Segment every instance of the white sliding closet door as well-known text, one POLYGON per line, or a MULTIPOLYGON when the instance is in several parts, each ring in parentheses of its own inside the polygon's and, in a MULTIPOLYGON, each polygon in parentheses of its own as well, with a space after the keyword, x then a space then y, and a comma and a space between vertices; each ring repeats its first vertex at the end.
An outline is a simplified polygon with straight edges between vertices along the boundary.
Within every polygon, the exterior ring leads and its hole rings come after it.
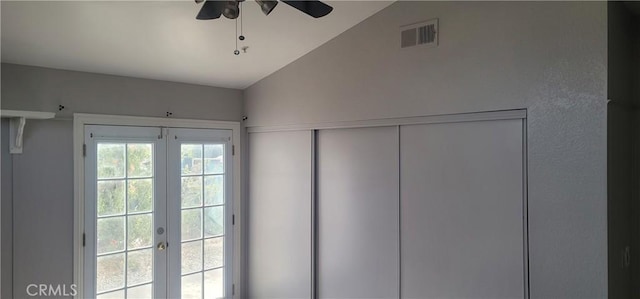
POLYGON ((312 259, 311 255, 312 221, 311 217, 312 189, 312 131, 296 131, 292 132, 255 133, 249 134, 250 168, 250 198, 248 216, 248 230, 249 236, 247 273, 249 280, 248 292, 250 298, 311 298, 311 269, 312 259))
POLYGON ((401 128, 401 202, 402 298, 521 298, 525 296, 525 261, 523 157, 523 121, 519 119, 403 126, 401 128))
POLYGON ((370 128, 327 130, 319 130, 317 141, 318 207, 318 298, 398 298, 399 284, 399 252, 398 153, 398 135, 397 127, 378 127, 370 128))

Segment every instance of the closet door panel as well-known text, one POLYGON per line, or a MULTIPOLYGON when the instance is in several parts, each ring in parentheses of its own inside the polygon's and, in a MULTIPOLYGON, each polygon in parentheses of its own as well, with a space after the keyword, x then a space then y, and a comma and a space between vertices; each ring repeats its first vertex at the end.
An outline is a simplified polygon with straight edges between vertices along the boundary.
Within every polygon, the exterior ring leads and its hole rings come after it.
POLYGON ((403 298, 522 298, 525 293, 525 283, 523 153, 523 120, 486 121, 403 126, 400 133, 401 139, 400 153, 401 185, 401 289, 403 298))
POLYGON ((317 140, 318 206, 318 298, 397 298, 399 289, 399 258, 398 145, 397 127, 326 130, 319 131, 317 140))
POLYGON ((312 131, 296 131, 292 132, 251 133, 249 139, 249 153, 250 169, 249 174, 248 235, 248 258, 247 275, 249 280, 248 291, 250 298, 309 298, 311 293, 311 237, 312 131))

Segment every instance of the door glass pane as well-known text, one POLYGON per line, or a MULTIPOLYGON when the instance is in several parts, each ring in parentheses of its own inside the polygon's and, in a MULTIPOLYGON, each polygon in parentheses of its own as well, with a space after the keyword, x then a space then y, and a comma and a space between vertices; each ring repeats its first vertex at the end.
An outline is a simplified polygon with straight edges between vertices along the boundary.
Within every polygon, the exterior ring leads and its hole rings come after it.
POLYGON ((97 296, 96 298, 99 299, 124 299, 125 297, 125 291, 123 290, 120 290, 112 292, 102 294, 97 296))
POLYGON ((204 209, 204 215, 205 235, 206 237, 215 236, 221 236, 224 232, 224 206, 216 206, 214 207, 209 207, 204 209))
POLYGON ((194 274, 183 276, 181 280, 182 284, 181 285, 182 299, 202 299, 202 274, 203 273, 199 272, 194 274))
POLYGON ((152 249, 143 249, 145 250, 140 250, 128 252, 127 257, 127 286, 138 285, 142 283, 150 282, 153 276, 152 269, 153 257, 153 253, 152 249))
POLYGON ((102 216, 119 215, 124 214, 125 190, 125 180, 109 180, 107 181, 97 181, 97 187, 98 191, 97 198, 97 204, 98 208, 97 215, 102 216))
POLYGON ((182 241, 189 240, 198 239, 202 237, 202 209, 196 208, 197 209, 183 210, 182 213, 182 241))
POLYGON ((124 227, 125 229, 124 217, 113 217, 109 218, 97 219, 97 253, 99 254, 116 251, 120 251, 124 250, 124 240, 125 236, 124 227))
POLYGON ((132 178, 135 177, 151 177, 153 173, 152 150, 152 144, 128 144, 127 153, 128 177, 132 178))
POLYGON ((152 299, 152 285, 150 284, 145 284, 147 285, 143 285, 135 287, 129 288, 127 291, 127 298, 130 299, 152 299))
POLYGON ((216 270, 206 271, 204 275, 205 291, 205 298, 223 298, 223 273, 222 269, 214 269, 216 270))
POLYGON ((198 144, 183 144, 181 147, 181 169, 183 175, 194 174, 202 174, 202 145, 198 144))
POLYGON ((224 175, 212 175, 210 176, 204 176, 204 191, 205 205, 219 205, 224 203, 224 175))
POLYGON ((182 207, 185 208, 201 206, 202 204, 202 176, 191 176, 189 177, 182 177, 181 191, 182 207))
POLYGON ((223 241, 223 237, 219 237, 215 238, 211 238, 204 241, 204 266, 206 270, 223 266, 223 248, 224 243, 223 241))
POLYGON ((200 239, 199 241, 189 242, 182 244, 181 252, 182 256, 182 267, 181 273, 186 274, 196 272, 202 270, 202 242, 200 239))
POLYGON ((153 179, 135 179, 131 180, 128 180, 128 192, 127 196, 128 202, 128 213, 143 212, 149 212, 152 210, 153 202, 153 179))
POLYGON ((220 174, 224 173, 224 148, 222 144, 212 144, 208 145, 204 145, 204 155, 205 163, 204 174, 220 174))
POLYGON ((181 248, 182 298, 219 298, 224 296, 224 291, 222 277, 224 270, 224 252, 223 248, 225 228, 224 218, 225 204, 224 186, 226 177, 224 162, 224 144, 181 144, 182 167, 181 190, 181 223, 182 241, 181 248))
POLYGON ((125 162, 125 144, 118 144, 102 143, 97 145, 97 179, 122 178, 125 176, 125 170, 124 166, 125 162))
POLYGON ((98 293, 122 288, 124 285, 125 255, 122 253, 97 257, 97 268, 96 266, 97 280, 96 289, 98 293))
POLYGON ((126 298, 136 298, 135 296, 151 298, 154 265, 153 256, 153 238, 154 186, 155 182, 154 171, 154 143, 121 143, 97 143, 96 221, 96 298, 125 298, 125 294, 129 294, 126 298))
POLYGON ((153 238, 152 218, 152 214, 144 214, 138 215, 128 216, 128 249, 130 250, 152 246, 153 238))

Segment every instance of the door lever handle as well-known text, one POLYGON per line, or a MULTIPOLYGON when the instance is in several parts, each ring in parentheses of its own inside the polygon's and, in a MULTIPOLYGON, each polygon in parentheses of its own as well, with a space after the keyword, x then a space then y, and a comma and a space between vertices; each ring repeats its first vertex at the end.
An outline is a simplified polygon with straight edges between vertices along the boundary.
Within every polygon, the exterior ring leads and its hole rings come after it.
POLYGON ((160 251, 162 251, 166 249, 167 245, 166 246, 165 242, 159 242, 157 245, 157 249, 160 251))

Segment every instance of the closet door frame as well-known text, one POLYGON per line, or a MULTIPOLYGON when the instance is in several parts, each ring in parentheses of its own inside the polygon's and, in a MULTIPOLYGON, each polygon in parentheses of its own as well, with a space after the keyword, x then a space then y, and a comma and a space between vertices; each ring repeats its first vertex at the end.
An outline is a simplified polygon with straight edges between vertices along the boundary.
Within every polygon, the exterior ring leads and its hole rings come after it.
MULTIPOLYGON (((524 298, 530 298, 529 263, 528 205, 528 191, 527 142, 528 138, 527 131, 527 109, 508 110, 423 116, 344 121, 270 126, 250 126, 246 129, 248 134, 255 133, 298 131, 311 131, 313 138, 312 154, 313 164, 311 177, 313 181, 312 190, 312 234, 311 238, 312 252, 311 299, 318 298, 317 279, 318 261, 317 257, 318 253, 317 200, 317 147, 316 143, 319 130, 334 129, 385 127, 396 127, 399 134, 401 126, 414 125, 435 124, 517 119, 522 120, 523 160, 523 262, 524 298)), ((402 259, 400 250, 398 259, 401 266, 402 259)), ((399 238, 401 238, 401 227, 399 222, 399 238)), ((401 289, 398 293, 398 298, 402 298, 401 289)), ((398 148, 401 142, 398 138, 398 148)), ((403 278, 399 275, 399 282, 403 278)), ((398 240, 400 246, 401 239, 398 240)), ((401 269, 397 270, 401 273, 401 269)))
POLYGON ((234 238, 233 243, 233 270, 232 298, 242 298, 241 272, 242 268, 242 215, 242 207, 241 203, 242 193, 240 180, 242 167, 241 162, 241 129, 240 122, 228 121, 218 121, 183 119, 126 116, 76 113, 73 118, 73 131, 74 185, 74 248, 73 253, 74 261, 73 282, 77 289, 76 295, 73 297, 78 299, 87 297, 83 288, 84 282, 84 253, 85 247, 83 238, 85 223, 84 215, 85 207, 85 161, 84 156, 85 125, 98 125, 176 128, 232 130, 231 142, 233 167, 232 173, 233 213, 235 217, 235 223, 233 227, 234 238))

